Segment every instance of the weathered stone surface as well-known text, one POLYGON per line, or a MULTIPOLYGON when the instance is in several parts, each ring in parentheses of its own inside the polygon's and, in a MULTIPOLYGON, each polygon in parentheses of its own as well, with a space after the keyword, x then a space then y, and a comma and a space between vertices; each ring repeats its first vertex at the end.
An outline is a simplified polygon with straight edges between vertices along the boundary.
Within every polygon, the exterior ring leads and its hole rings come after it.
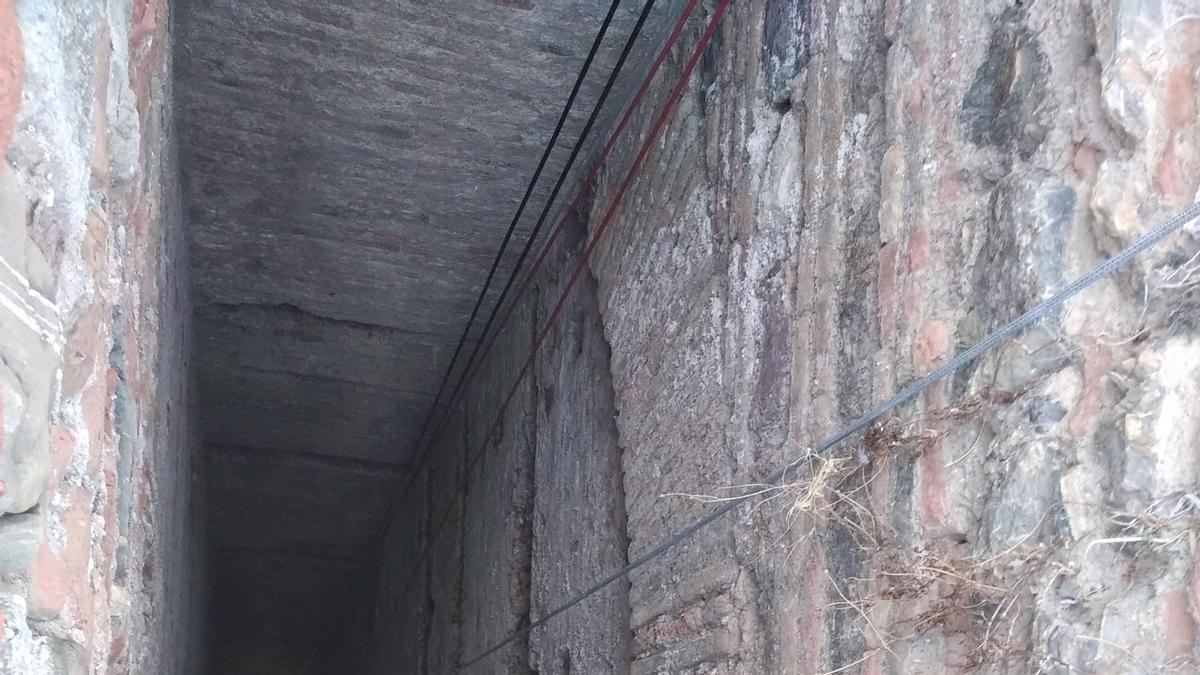
MULTIPOLYGON (((462 630, 459 647, 460 656, 482 652, 528 621, 530 606, 530 567, 536 436, 533 383, 527 378, 517 386, 513 397, 517 404, 510 406, 497 421, 497 411, 513 385, 513 374, 520 369, 533 338, 533 309, 530 302, 515 311, 512 328, 499 339, 494 353, 480 372, 477 383, 464 402, 466 422, 463 437, 468 472, 462 485, 463 521, 444 534, 451 537, 459 529, 465 543, 462 562, 462 630)), ((524 670, 530 667, 527 639, 518 640, 493 657, 504 670, 524 670)))
POLYGON ((3 0, 0 4, 0 161, 7 150, 20 104, 24 66, 24 47, 19 25, 12 0, 3 0))
POLYGON ((49 435, 52 397, 59 365, 62 340, 57 308, 47 293, 48 267, 40 252, 27 235, 24 200, 14 172, 6 165, 0 165, 0 335, 5 339, 0 360, 0 482, 5 486, 0 498, 0 514, 25 512, 37 503, 50 476, 52 457, 49 435))
MULTIPOLYGON (((1028 307, 1196 197, 1197 170, 1195 9, 1185 2, 758 2, 736 3, 590 266, 610 361, 629 559, 658 543, 710 507, 696 502, 759 489, 757 482, 846 422, 1028 307)), ((799 467, 787 491, 768 493, 632 575, 628 592, 630 656, 611 669, 638 673, 1192 671, 1197 661, 1195 526, 1196 493, 1197 229, 1192 227, 926 394, 888 422, 799 467)), ((423 584, 462 603, 458 658, 473 657, 485 636, 522 606, 521 540, 501 518, 532 489, 531 620, 567 585, 586 565, 556 557, 575 542, 586 551, 613 493, 563 487, 579 466, 600 482, 613 478, 586 449, 607 433, 592 424, 606 379, 584 364, 565 372, 553 366, 581 358, 577 317, 569 310, 552 331, 533 377, 534 401, 518 396, 495 450, 511 451, 461 485, 462 525, 441 550, 466 573, 423 584), (530 489, 515 470, 528 450, 510 443, 515 432, 531 434, 535 479, 530 489), (562 403, 577 435, 563 439, 550 412, 562 403), (532 431, 516 411, 537 412, 532 431)), ((604 631, 614 626, 585 603, 536 633, 476 668, 501 670, 532 665, 545 672, 609 670, 607 664, 563 659, 556 649, 577 643, 579 621, 604 631)), ((593 233, 671 80, 661 81, 594 192, 587 224, 593 233)), ((473 400, 486 400, 491 376, 514 378, 523 339, 501 348, 473 400)), ((420 641, 428 612, 412 612, 410 639, 420 641)), ((467 408, 461 429, 489 411, 467 408)), ((583 640, 587 648, 619 634, 614 631, 583 640)))
POLYGON ((0 2, 0 193, 0 507, 1 615, 0 671, 18 673, 202 672, 200 542, 203 533, 193 480, 192 423, 188 414, 189 298, 174 161, 168 79, 169 18, 164 0, 34 1, 0 2))
MULTIPOLYGON (((537 418, 534 451, 530 616, 544 616, 592 580, 626 564, 625 506, 621 451, 616 431, 608 357, 593 281, 586 273, 546 341, 554 347, 540 355, 535 373, 537 418)), ((540 673, 564 675, 577 672, 623 673, 630 658, 628 585, 621 582, 569 615, 534 632, 529 638, 531 667, 540 673)), ((554 254, 560 262, 543 277, 536 321, 544 324, 570 273, 582 262, 583 226, 574 222, 554 254)))
MULTIPOLYGON (((710 500, 754 490, 764 475, 1195 199, 1200 185, 1200 23, 1192 3, 1177 0, 905 3, 897 0, 736 1, 571 299, 551 327, 492 436, 485 436, 580 253, 579 231, 562 242, 432 447, 428 465, 412 467, 415 437, 500 234, 606 1, 492 0, 466 3, 183 0, 175 18, 164 0, 0 0, 0 577, 0 671, 22 673, 454 672, 468 660, 707 511, 710 500), (168 67, 173 24, 183 28, 177 63, 182 129, 175 139, 168 67), (204 664, 197 611, 211 599, 213 663, 204 664), (193 462, 192 378, 208 464, 193 462), (187 199, 195 278, 190 280, 179 197, 187 199), (200 297, 192 368, 189 285, 200 297), (174 140, 182 146, 186 184, 175 186, 174 140), (198 492, 214 499, 207 522, 198 492)), ((766 492, 630 577, 478 664, 478 671, 739 673, 1192 672, 1198 661, 1200 569, 1194 549, 1200 475, 1200 227, 1193 226, 825 458, 807 457, 782 492, 766 492)), ((586 230, 594 234, 705 16, 697 15, 582 208, 586 230)), ((623 3, 619 35, 637 3, 623 3)))

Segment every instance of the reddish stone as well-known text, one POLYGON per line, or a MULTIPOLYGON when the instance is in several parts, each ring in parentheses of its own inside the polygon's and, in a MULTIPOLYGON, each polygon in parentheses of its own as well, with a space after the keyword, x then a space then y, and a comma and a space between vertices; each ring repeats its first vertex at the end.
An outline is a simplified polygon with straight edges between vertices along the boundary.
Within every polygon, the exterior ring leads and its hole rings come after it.
POLYGON ((91 552, 91 495, 83 487, 67 486, 63 493, 67 506, 59 515, 65 541, 62 552, 55 554, 47 540, 42 542, 35 557, 30 575, 29 614, 37 618, 50 619, 60 617, 68 600, 74 598, 79 618, 86 619, 91 606, 88 575, 88 568, 91 552))
POLYGON ((1168 663, 1179 665, 1192 662, 1193 649, 1196 638, 1196 625, 1190 612, 1186 588, 1180 587, 1164 593, 1161 597, 1160 618, 1163 634, 1163 642, 1166 659, 1168 663))
POLYGON ((131 27, 129 38, 129 46, 132 51, 136 52, 143 44, 148 36, 152 36, 157 27, 157 9, 151 0, 136 0, 133 7, 131 27))
POLYGON ((926 225, 922 223, 913 227, 909 234, 907 252, 908 272, 914 272, 924 269, 928 259, 929 241, 929 233, 926 225))
POLYGON ((962 182, 958 169, 943 172, 939 179, 937 192, 939 200, 943 202, 950 202, 959 198, 962 191, 962 182))
POLYGON ((52 476, 47 488, 47 494, 57 489, 58 483, 72 460, 76 449, 76 439, 72 430, 61 424, 52 424, 50 434, 50 438, 53 457, 52 476))
POLYGON ((919 480, 918 507, 920 521, 928 536, 940 532, 946 520, 947 510, 945 474, 945 463, 941 440, 936 440, 923 450, 918 459, 919 480))
POLYGON ((1200 558, 1194 558, 1192 564, 1190 586, 1191 600, 1190 604, 1192 611, 1193 620, 1200 626, 1200 558))
POLYGON ((1076 149, 1072 161, 1073 167, 1077 176, 1084 179, 1091 180, 1096 176, 1100 163, 1100 158, 1098 153, 1094 147, 1086 144, 1079 144, 1076 149))
POLYGON ((103 504, 104 535, 100 542, 99 563, 103 569, 111 569, 119 531, 116 513, 117 497, 119 493, 117 474, 115 467, 108 467, 103 474, 107 488, 107 496, 103 504))
POLYGON ((941 362, 949 347, 949 330, 944 322, 937 320, 927 321, 918 334, 914 345, 913 354, 914 367, 922 374, 928 372, 941 362))
POLYGON ((1083 385, 1080 397, 1070 413, 1068 428, 1077 439, 1086 439, 1096 427, 1096 418, 1105 405, 1106 382, 1113 366, 1111 354, 1107 348, 1092 348, 1084 351, 1082 361, 1083 385))
POLYGON ((881 339, 886 343, 895 332, 896 300, 896 268, 898 252, 898 246, 893 242, 889 242, 882 247, 879 254, 879 271, 878 294, 879 298, 881 339))
POLYGON ((81 399, 84 423, 89 441, 89 458, 88 471, 93 475, 99 472, 103 461, 108 434, 109 412, 111 397, 106 380, 98 379, 88 386, 83 393, 81 399))
POLYGON ((125 635, 117 635, 113 637, 110 647, 108 659, 109 666, 114 668, 120 665, 125 653, 127 639, 125 635))
POLYGON ((150 199, 144 196, 137 200, 135 207, 129 218, 131 227, 130 229, 139 240, 146 240, 149 229, 151 217, 150 199))
POLYGON ((1161 195, 1165 197, 1177 197, 1187 195, 1187 190, 1181 172, 1175 148, 1176 146, 1174 134, 1172 134, 1166 144, 1161 158, 1155 172, 1156 184, 1161 195))
POLYGON ((1196 113, 1195 97, 1196 93, 1192 65, 1175 66, 1166 76, 1163 104, 1164 122, 1169 129, 1175 130, 1195 121, 1196 113))
POLYGON ((68 399, 77 396, 87 384, 96 370, 96 364, 104 359, 108 351, 106 336, 102 326, 105 322, 106 308, 100 303, 90 304, 67 334, 63 357, 62 397, 68 399))
POLYGON ((106 269, 110 239, 110 226, 105 214, 96 210, 90 210, 85 220, 86 233, 81 248, 81 254, 87 269, 97 275, 101 274, 106 269))
POLYGON ((11 138, 17 114, 19 110, 23 80, 24 60, 23 41, 12 0, 0 0, 0 159, 6 153, 11 138))
MULTIPOLYGON (((149 109, 153 102, 150 90, 154 77, 160 70, 164 60, 161 56, 163 40, 154 38, 161 32, 157 17, 160 12, 160 3, 154 0, 137 0, 134 7, 130 35, 130 49, 134 57, 130 65, 130 85, 136 99, 136 107, 141 120, 150 120, 149 109)), ((146 143, 142 147, 153 147, 156 139, 148 138, 143 134, 146 143)))
POLYGON ((924 84, 923 79, 917 79, 913 84, 904 100, 904 109, 908 116, 914 121, 920 122, 924 117, 924 84))

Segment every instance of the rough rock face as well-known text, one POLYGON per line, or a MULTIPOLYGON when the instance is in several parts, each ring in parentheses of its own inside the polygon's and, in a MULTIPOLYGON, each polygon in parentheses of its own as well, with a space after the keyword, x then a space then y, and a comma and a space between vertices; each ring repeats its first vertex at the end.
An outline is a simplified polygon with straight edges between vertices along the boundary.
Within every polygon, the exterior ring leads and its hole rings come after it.
MULTIPOLYGON (((555 285, 556 266, 515 320, 438 448, 439 462, 402 508, 403 522, 379 558, 383 581, 368 590, 329 664, 359 663, 365 673, 423 664, 433 673, 468 657, 712 508, 695 497, 738 494, 864 411, 1195 199, 1200 177, 1196 116, 1200 29, 1194 9, 1183 2, 947 2, 747 0, 735 3, 590 267, 596 283, 576 289, 576 309, 561 318, 481 464, 464 471, 485 426, 521 362, 555 285), (562 417, 572 431, 567 442, 546 411, 562 417), (600 452, 617 447, 619 464, 600 452)), ((1200 600, 1193 544, 1200 495, 1197 487, 1200 229, 1194 225, 1031 329, 827 457, 808 457, 784 490, 767 493, 612 589, 497 653, 478 671, 599 672, 1189 672, 1195 668, 1200 600)), ((671 81, 665 80, 594 192, 589 229, 594 230, 671 81)))
POLYGON ((193 497, 187 369, 188 295, 174 167, 167 72, 169 47, 167 8, 163 2, 120 0, 102 2, 0 0, 0 207, 0 672, 18 673, 192 672, 200 668, 198 560, 198 504, 193 497))

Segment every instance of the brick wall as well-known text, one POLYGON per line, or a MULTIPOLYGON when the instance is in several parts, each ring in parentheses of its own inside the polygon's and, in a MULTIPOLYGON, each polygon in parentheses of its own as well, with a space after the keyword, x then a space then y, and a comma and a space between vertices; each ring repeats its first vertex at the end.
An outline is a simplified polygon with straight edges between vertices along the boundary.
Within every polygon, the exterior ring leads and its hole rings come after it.
MULTIPOLYGON (((355 606, 340 635, 334 635, 315 663, 329 672, 452 672, 463 655, 479 653, 524 624, 529 614, 547 611, 569 590, 625 562, 623 483, 608 375, 608 358, 592 279, 585 273, 495 433, 487 442, 484 436, 531 348, 536 326, 543 324, 568 277, 579 265, 584 229, 576 223, 567 229, 546 272, 527 294, 461 404, 454 411, 432 448, 431 460, 401 501, 373 582, 353 598, 355 606)), ((629 648, 627 587, 621 584, 584 605, 566 620, 521 640, 495 657, 507 670, 555 672, 564 667, 583 672, 604 672, 628 661, 629 648)))
POLYGON ((199 503, 193 494, 192 433, 188 416, 188 318, 187 269, 174 164, 169 71, 169 9, 163 0, 68 1, 0 0, 0 219, 0 534, 0 671, 16 673, 184 673, 199 669, 199 620, 191 614, 199 605, 199 503))
MULTIPOLYGON (((380 563, 380 577, 329 665, 370 673, 422 666, 442 673, 627 558, 633 558, 712 507, 695 497, 738 494, 836 429, 1193 200, 1200 182, 1195 79, 1200 60, 1200 24, 1181 2, 949 2, 748 0, 735 3, 590 268, 596 282, 578 291, 475 473, 461 471, 514 374, 562 268, 543 279, 434 450, 439 461, 404 506, 380 563)), ((715 673, 1137 671, 1194 669, 1200 602, 1194 553, 1200 415, 1193 404, 1200 375, 1198 227, 1192 226, 1047 319, 827 457, 805 460, 787 487, 720 521, 613 590, 496 654, 477 672, 666 672, 715 673)), ((596 187, 589 227, 594 229, 670 81, 666 81, 596 187)))

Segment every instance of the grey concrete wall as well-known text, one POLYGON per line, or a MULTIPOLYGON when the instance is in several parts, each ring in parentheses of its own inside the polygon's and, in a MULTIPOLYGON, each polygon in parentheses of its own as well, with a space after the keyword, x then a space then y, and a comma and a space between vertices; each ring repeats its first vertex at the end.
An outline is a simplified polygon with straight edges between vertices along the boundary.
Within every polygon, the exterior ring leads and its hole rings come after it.
MULTIPOLYGON (((415 517, 415 548, 389 548, 381 572, 420 566, 410 591, 387 602, 413 605, 368 619, 367 651, 391 650, 364 673, 422 666, 439 673, 625 559, 635 557, 712 507, 703 498, 739 494, 834 430, 1193 200, 1200 185, 1195 78, 1200 62, 1194 8, 1179 2, 946 2, 749 0, 735 3, 589 269, 596 282, 577 290, 478 473, 461 475, 462 460, 513 373, 564 267, 548 273, 437 448, 444 458, 415 517)), ((1026 333, 825 458, 809 458, 784 490, 764 494, 596 600, 493 656, 476 672, 793 673, 854 672, 1190 672, 1197 661, 1194 532, 1198 457, 1197 229, 1194 225, 1026 333)), ((597 186, 587 226, 593 233, 670 83, 663 81, 597 186)))
POLYGON ((193 422, 190 417, 190 307, 181 204, 178 194, 170 84, 170 14, 167 2, 156 0, 70 1, 4 0, 0 2, 0 304, 0 671, 13 674, 202 672, 202 503, 194 489, 193 422))

